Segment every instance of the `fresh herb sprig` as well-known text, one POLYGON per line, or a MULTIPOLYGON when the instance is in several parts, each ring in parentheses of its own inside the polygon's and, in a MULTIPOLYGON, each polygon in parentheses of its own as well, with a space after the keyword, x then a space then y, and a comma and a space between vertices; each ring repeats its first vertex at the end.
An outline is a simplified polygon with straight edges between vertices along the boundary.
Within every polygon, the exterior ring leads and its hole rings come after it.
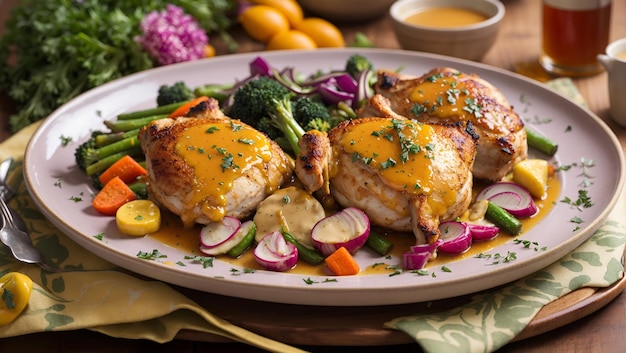
POLYGON ((197 20, 208 33, 218 32, 224 38, 228 38, 226 31, 232 22, 228 15, 236 2, 225 0, 129 0, 125 1, 103 0, 56 0, 52 1, 22 1, 11 11, 11 17, 5 22, 5 33, 0 39, 0 90, 6 93, 15 101, 17 113, 10 117, 10 127, 15 132, 38 120, 47 116, 55 109, 84 91, 128 74, 152 68, 155 64, 134 38, 140 34, 140 23, 146 14, 154 10, 161 11, 169 4, 177 5, 197 20))

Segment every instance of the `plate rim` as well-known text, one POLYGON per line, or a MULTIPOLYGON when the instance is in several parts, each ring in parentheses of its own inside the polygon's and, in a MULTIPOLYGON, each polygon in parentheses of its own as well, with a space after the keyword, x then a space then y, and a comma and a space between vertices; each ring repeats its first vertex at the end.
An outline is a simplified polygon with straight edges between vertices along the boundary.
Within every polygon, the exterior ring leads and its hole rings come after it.
MULTIPOLYGON (((85 234, 75 236, 73 227, 64 220, 57 217, 47 206, 35 188, 35 183, 29 167, 33 147, 38 137, 42 136, 47 127, 71 105, 85 100, 96 94, 152 74, 168 70, 175 70, 184 65, 201 65, 209 60, 251 59, 255 56, 261 55, 270 61, 273 56, 297 56, 309 51, 295 50, 293 51, 257 52, 231 54, 193 62, 170 65, 136 73, 107 83, 84 93, 56 110, 36 129, 28 143, 24 158, 24 178, 29 193, 42 213, 67 236, 92 253, 98 254, 99 250, 98 241, 85 234)), ((617 153, 620 177, 617 181, 616 191, 598 217, 583 228, 590 234, 569 239, 566 243, 573 249, 586 240, 606 219, 618 200, 624 185, 624 174, 626 169, 623 150, 617 137, 605 122, 587 108, 583 107, 551 88, 531 79, 507 70, 481 63, 434 54, 414 52, 395 49, 366 49, 343 48, 339 49, 317 49, 315 53, 337 52, 348 53, 357 52, 367 54, 402 56, 417 58, 439 59, 477 68, 518 80, 524 81, 528 84, 547 90, 593 119, 595 124, 599 126, 610 139, 617 153)), ((106 259, 116 265, 120 261, 130 261, 138 267, 132 271, 142 274, 151 273, 154 263, 136 258, 132 259, 116 249, 107 248, 113 259, 106 259)), ((190 287, 182 283, 181 272, 161 265, 162 275, 154 278, 170 283, 190 287)), ((467 285, 465 292, 455 292, 455 295, 469 294, 485 289, 472 286, 471 282, 485 274, 477 273, 462 280, 455 281, 455 285, 467 285)), ((306 291, 317 292, 332 292, 334 296, 344 293, 353 293, 361 288, 309 287, 306 291)), ((285 290, 294 290, 291 286, 286 285, 246 283, 247 285, 268 293, 278 289, 285 290)), ((490 274, 498 279, 493 281, 498 285, 508 282, 506 275, 512 268, 504 266, 490 274)), ((219 294, 231 295, 229 288, 233 283, 229 281, 220 281, 225 287, 211 292, 219 294)), ((410 302, 405 299, 401 301, 392 301, 378 304, 374 301, 366 301, 365 305, 379 305, 398 304, 410 302)), ((329 305, 324 301, 301 302, 296 300, 293 304, 318 305, 329 305)), ((426 289, 441 286, 438 281, 421 285, 426 289)), ((519 267, 525 264, 513 262, 511 266, 519 267)), ((560 248, 553 248, 545 252, 558 252, 560 248)), ((263 300, 255 296, 247 299, 263 300)), ((350 303, 340 303, 340 305, 350 305, 350 303)), ((362 301, 355 305, 363 305, 362 301)), ((303 288, 296 288, 300 292, 303 288)), ((569 250, 562 255, 568 254, 569 250)))

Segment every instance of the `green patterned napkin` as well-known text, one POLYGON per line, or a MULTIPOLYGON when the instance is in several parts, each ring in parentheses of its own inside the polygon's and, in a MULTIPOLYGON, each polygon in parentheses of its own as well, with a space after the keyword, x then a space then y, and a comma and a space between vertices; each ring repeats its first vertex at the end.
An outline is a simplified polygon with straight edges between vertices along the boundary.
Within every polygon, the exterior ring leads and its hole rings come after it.
POLYGON ((27 141, 37 126, 33 125, 15 135, 0 145, 0 160, 11 156, 17 160, 9 176, 9 183, 18 193, 9 203, 24 217, 34 243, 47 259, 66 268, 75 269, 71 272, 51 273, 41 271, 38 266, 16 262, 7 247, 0 245, 0 276, 12 270, 28 275, 34 282, 33 292, 26 310, 13 322, 0 328, 0 338, 47 331, 62 331, 82 329, 89 329, 115 337, 152 340, 158 342, 172 341, 180 330, 186 329, 213 334, 255 346, 273 352, 303 352, 298 349, 258 335, 224 321, 164 283, 157 281, 144 280, 121 271, 113 265, 93 255, 69 239, 44 218, 28 194, 22 176, 21 160, 27 141))
POLYGON ((528 325, 543 306, 577 289, 584 287, 608 287, 620 279, 623 274, 621 259, 623 254, 626 234, 623 219, 624 207, 623 203, 617 206, 607 222, 587 241, 571 253, 547 268, 504 287, 478 295, 465 305, 441 313, 425 315, 415 315, 398 318, 386 323, 387 327, 404 331, 416 340, 427 353, 444 352, 450 353, 463 352, 492 352, 507 344, 528 325))
MULTIPOLYGON (((571 253, 545 269, 504 287, 475 296, 466 305, 435 314, 422 315, 418 314, 397 318, 385 324, 386 327, 401 330, 412 336, 427 353, 492 352, 507 344, 527 326, 543 306, 577 289, 584 287, 609 287, 623 276, 623 266, 621 262, 626 241, 626 223, 624 219, 626 194, 622 193, 621 201, 617 204, 605 223, 594 233, 592 237, 571 253)), ((548 81, 546 84, 584 106, 584 100, 569 77, 548 81)))

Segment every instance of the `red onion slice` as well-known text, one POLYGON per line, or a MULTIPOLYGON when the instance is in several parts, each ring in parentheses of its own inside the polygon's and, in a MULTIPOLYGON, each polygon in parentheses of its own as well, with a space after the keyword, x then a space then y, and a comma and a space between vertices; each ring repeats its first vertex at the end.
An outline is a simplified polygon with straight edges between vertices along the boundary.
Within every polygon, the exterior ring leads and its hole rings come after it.
POLYGON ((488 186, 477 195, 476 200, 486 199, 501 207, 516 217, 525 218, 533 216, 538 212, 538 208, 531 194, 522 186, 516 183, 510 182, 498 182, 488 186))
POLYGON ((471 224, 467 224, 469 230, 472 237, 472 241, 482 241, 491 240, 498 236, 500 229, 496 226, 485 225, 471 224))
POLYGON ((404 269, 409 270, 418 270, 424 268, 429 259, 432 254, 431 252, 415 252, 409 251, 403 253, 403 265, 404 269))
POLYGON ((357 81, 350 75, 346 73, 346 74, 336 76, 334 79, 336 83, 336 84, 341 90, 345 92, 354 94, 357 93, 358 85, 357 81))
POLYGON ((252 75, 271 76, 273 70, 271 66, 267 60, 260 56, 258 56, 249 63, 250 73, 252 75))
POLYGON ((437 241, 431 244, 421 244, 415 245, 410 247, 410 251, 416 253, 425 252, 434 253, 437 249, 443 242, 443 240, 439 239, 437 239, 437 241))
POLYGON ((472 243, 472 237, 468 226, 462 222, 451 221, 441 222, 439 227, 440 233, 440 238, 442 241, 437 250, 447 254, 456 255, 462 253, 468 250, 472 243))

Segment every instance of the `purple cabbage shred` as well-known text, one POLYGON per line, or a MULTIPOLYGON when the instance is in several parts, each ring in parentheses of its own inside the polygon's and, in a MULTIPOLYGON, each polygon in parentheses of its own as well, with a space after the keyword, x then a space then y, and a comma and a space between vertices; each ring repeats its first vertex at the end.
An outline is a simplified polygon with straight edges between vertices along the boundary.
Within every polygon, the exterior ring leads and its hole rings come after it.
POLYGON ((206 32, 196 21, 192 16, 184 13, 183 9, 174 5, 168 4, 166 10, 160 12, 156 11, 152 11, 145 16, 140 25, 142 35, 137 37, 136 41, 142 45, 146 51, 162 65, 165 65, 194 60, 203 58, 205 55, 205 48, 209 41, 209 38, 206 32))

